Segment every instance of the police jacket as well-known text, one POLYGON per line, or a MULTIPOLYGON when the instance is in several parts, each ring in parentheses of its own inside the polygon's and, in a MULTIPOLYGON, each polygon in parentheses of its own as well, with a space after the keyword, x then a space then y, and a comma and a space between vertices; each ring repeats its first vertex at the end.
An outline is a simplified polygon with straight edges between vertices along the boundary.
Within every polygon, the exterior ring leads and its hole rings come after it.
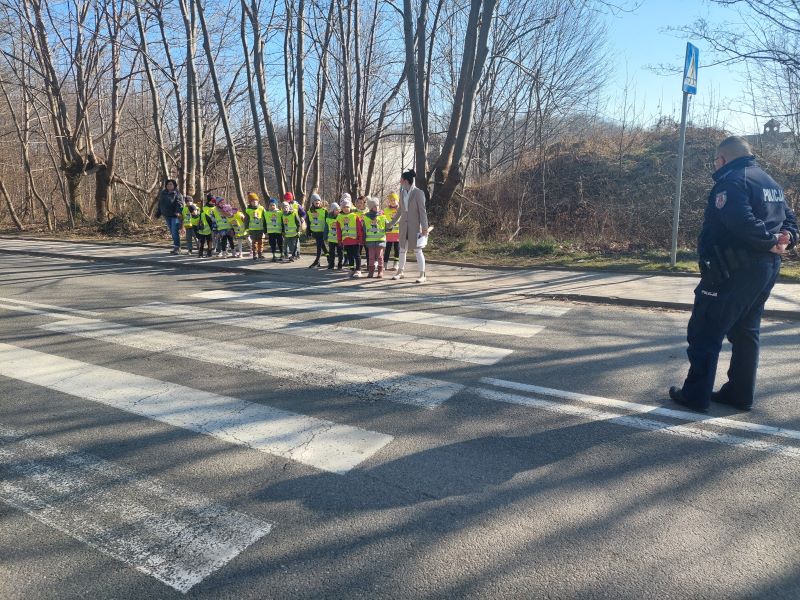
POLYGON ((715 184, 709 196, 698 244, 698 252, 702 260, 714 257, 714 247, 741 249, 757 254, 767 252, 777 243, 776 234, 783 230, 790 232, 792 247, 798 242, 798 229, 794 213, 786 204, 782 188, 757 165, 754 155, 738 158, 726 164, 713 174, 715 184))

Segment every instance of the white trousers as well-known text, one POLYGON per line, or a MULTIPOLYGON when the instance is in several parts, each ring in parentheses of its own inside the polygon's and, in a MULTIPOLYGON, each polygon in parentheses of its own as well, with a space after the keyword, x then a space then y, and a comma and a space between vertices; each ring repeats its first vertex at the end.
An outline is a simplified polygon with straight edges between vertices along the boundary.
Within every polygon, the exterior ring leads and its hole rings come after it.
MULTIPOLYGON (((420 273, 425 272, 425 258, 423 253, 423 249, 419 248, 415 248, 415 253, 420 273)), ((398 272, 403 272, 405 268, 407 257, 407 247, 405 248, 401 247, 400 250, 399 255, 398 272)))

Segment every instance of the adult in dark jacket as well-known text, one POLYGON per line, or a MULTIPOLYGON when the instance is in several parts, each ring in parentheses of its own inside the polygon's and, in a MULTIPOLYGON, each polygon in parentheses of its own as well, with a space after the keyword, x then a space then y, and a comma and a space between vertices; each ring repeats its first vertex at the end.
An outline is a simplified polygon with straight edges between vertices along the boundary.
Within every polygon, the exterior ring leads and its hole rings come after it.
POLYGON ((180 250, 180 232, 184 202, 182 194, 177 190, 177 182, 173 179, 168 179, 165 183, 165 188, 159 193, 158 202, 157 217, 163 217, 173 240, 173 247, 172 254, 179 254, 180 250))
POLYGON ((704 413, 712 400, 741 410, 749 410, 753 405, 759 352, 760 323, 763 309, 779 273, 782 255, 798 242, 798 230, 795 215, 785 202, 783 189, 758 166, 747 142, 740 137, 729 137, 719 145, 715 161, 714 186, 709 196, 698 246, 702 276, 695 292, 695 301, 687 332, 689 371, 682 388, 674 386, 668 392, 676 403, 704 413), (733 345, 728 380, 717 393, 712 393, 722 341, 726 336, 733 345))

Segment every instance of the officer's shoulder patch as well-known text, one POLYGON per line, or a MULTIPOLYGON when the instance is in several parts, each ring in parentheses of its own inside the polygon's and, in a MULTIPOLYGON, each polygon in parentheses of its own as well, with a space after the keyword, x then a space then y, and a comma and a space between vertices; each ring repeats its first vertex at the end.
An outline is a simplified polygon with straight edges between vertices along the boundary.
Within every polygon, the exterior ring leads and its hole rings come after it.
POLYGON ((724 191, 716 194, 715 201, 715 205, 717 209, 722 209, 725 205, 727 201, 727 193, 724 191))

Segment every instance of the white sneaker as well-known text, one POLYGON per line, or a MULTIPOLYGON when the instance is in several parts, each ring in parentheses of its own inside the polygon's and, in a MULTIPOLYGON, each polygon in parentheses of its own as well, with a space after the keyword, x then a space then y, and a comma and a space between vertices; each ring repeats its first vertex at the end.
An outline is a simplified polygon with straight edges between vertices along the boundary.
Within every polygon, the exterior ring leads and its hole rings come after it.
POLYGON ((426 276, 425 272, 421 272, 419 276, 415 281, 415 283, 425 283, 426 281, 426 276))
POLYGON ((360 271, 354 271, 352 275, 350 276, 353 278, 361 278, 361 276, 362 276, 360 271))
POLYGON ((399 271, 390 279, 395 280, 399 280, 404 278, 404 275, 402 271, 399 271))
POLYGON ((238 258, 242 255, 238 252, 235 252, 233 255, 234 258, 238 258))

